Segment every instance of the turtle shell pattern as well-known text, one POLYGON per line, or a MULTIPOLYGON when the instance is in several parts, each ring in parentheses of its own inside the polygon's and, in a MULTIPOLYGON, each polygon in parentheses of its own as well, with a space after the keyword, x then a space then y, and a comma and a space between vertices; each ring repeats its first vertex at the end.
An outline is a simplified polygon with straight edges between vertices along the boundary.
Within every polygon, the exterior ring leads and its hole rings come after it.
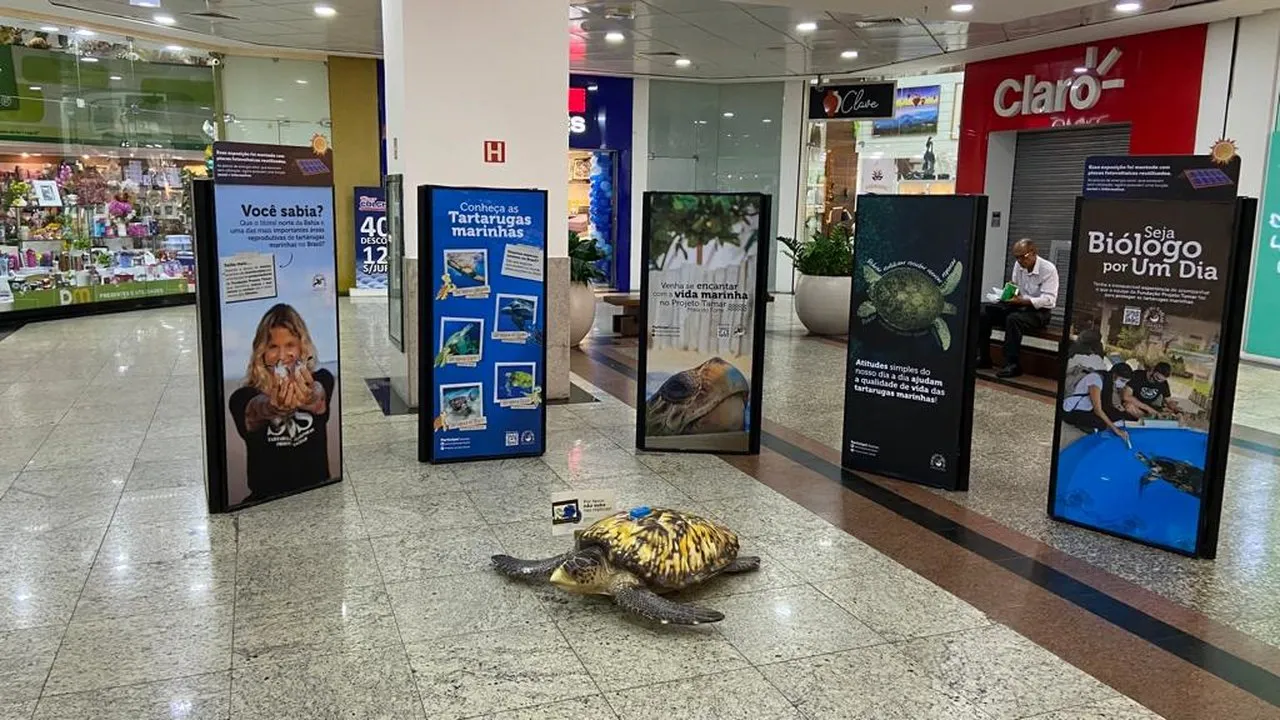
POLYGON ((584 531, 578 539, 579 547, 598 546, 608 551, 608 559, 613 566, 630 572, 655 591, 674 591, 696 584, 720 572, 737 558, 739 541, 735 532, 720 524, 696 515, 663 508, 652 508, 648 514, 634 519, 629 512, 621 512, 600 520, 584 531))
POLYGON ((899 331, 910 332, 928 329, 943 310, 945 301, 936 283, 922 271, 909 266, 899 266, 888 271, 870 289, 869 294, 876 307, 882 321, 899 331))

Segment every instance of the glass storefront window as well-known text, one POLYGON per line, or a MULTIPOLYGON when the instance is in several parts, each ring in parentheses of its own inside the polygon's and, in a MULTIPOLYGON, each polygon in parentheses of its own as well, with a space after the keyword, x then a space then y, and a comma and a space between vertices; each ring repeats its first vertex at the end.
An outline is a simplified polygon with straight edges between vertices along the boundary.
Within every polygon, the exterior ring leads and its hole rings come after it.
POLYGON ((809 121, 806 128, 803 158, 806 167, 803 203, 806 232, 826 231, 834 223, 852 224, 858 195, 867 192, 907 194, 954 194, 959 137, 959 103, 962 92, 963 73, 950 73, 899 79, 894 119, 873 121, 809 121))
POLYGON ((288 145, 309 145, 316 134, 331 137, 326 63, 319 61, 232 56, 227 58, 221 69, 222 110, 225 123, 225 138, 232 141, 288 145))

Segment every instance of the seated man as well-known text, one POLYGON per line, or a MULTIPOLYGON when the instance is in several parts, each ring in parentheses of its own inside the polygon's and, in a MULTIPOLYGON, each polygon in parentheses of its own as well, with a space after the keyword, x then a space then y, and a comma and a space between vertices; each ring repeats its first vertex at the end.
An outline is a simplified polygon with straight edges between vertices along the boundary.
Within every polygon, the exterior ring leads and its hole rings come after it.
POLYGON ((990 341, 993 328, 998 327, 1004 329, 1004 366, 998 373, 998 377, 1007 378, 1021 376, 1020 355, 1022 339, 1026 333, 1041 330, 1048 325, 1052 310, 1056 305, 1059 288, 1059 275, 1054 265, 1039 256, 1035 244, 1029 239, 1020 239, 1013 247, 1012 251, 1016 261, 1010 282, 1019 290, 1011 299, 995 303, 984 303, 980 317, 980 347, 979 368, 992 368, 990 341))

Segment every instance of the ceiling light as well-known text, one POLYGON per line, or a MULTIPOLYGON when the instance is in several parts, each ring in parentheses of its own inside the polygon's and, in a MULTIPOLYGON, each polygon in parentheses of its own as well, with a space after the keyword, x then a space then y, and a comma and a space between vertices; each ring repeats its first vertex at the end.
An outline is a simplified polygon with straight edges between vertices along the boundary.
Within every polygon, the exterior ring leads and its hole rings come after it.
POLYGON ((953 13, 967 13, 972 11, 974 6, 970 3, 957 3, 950 6, 950 8, 953 13))
POLYGON ((841 53, 841 58, 846 59, 856 59, 859 55, 858 51, 854 50, 846 50, 841 53))
POLYGON ((1079 74, 1084 74, 1088 72, 1088 68, 1083 66, 1079 66, 1074 68, 1074 73, 1079 74))
POLYGON ((305 79, 298 79, 294 82, 301 85, 307 85, 309 81, 305 79))
POLYGON ((276 97, 275 100, 277 102, 284 102, 284 98, 282 97, 276 97))
POLYGON ((610 43, 621 43, 625 41, 625 35, 621 32, 614 31, 606 33, 605 40, 610 43))
POLYGON ((682 57, 675 60, 674 64, 678 67, 688 67, 692 65, 692 61, 687 58, 682 57))
POLYGON ((75 34, 84 37, 90 37, 96 35, 95 31, 86 28, 76 29, 75 34))
POLYGON ((39 29, 43 32, 50 33, 59 33, 59 28, 55 26, 43 26, 39 29))
POLYGON ((118 75, 112 75, 108 78, 113 81, 119 81, 123 80, 123 77, 118 75))
POLYGON ((723 117, 727 118, 731 118, 735 117, 735 113, 731 111, 727 111, 723 113, 723 117))
POLYGON ((165 14, 157 14, 153 16, 153 21, 160 25, 171 26, 176 24, 176 20, 173 16, 165 14))
POLYGON ((815 31, 818 26, 816 22, 808 21, 797 24, 794 28, 799 32, 806 33, 815 31))
POLYGON ((1124 2, 1120 2, 1115 5, 1115 10, 1124 13, 1132 13, 1140 11, 1142 7, 1140 2, 1126 1, 1124 2))
POLYGON ((811 78, 809 82, 810 85, 817 85, 818 83, 818 79, 816 78, 811 78))
POLYGON ((766 124, 772 123, 772 119, 770 118, 765 118, 761 120, 763 121, 762 122, 766 124))
POLYGON ((315 15, 324 18, 331 18, 336 16, 337 12, 333 7, 322 4, 316 4, 313 9, 315 15))
POLYGON ((179 45, 168 45, 165 49, 170 52, 179 53, 185 49, 179 45))
POLYGON ((598 84, 594 83, 591 83, 586 86, 586 90, 589 92, 597 92, 599 88, 598 84))

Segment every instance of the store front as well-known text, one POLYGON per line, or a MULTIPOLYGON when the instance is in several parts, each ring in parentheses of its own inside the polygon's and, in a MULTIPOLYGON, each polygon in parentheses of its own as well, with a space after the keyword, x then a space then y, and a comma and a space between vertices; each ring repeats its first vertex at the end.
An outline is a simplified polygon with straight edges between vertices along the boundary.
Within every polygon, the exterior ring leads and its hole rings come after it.
POLYGON ((605 258, 596 263, 603 277, 596 285, 626 291, 630 290, 632 137, 633 80, 629 79, 580 75, 571 75, 569 93, 568 215, 570 231, 594 240, 605 258))
MULTIPOLYGON (((962 72, 900 78, 897 82, 893 119, 871 120, 808 120, 805 131, 803 215, 806 234, 823 231, 838 223, 852 224, 858 194, 868 193, 893 194, 954 194, 960 124, 959 97, 964 79, 962 72)), ((809 119, 821 115, 810 111, 809 119)))
POLYGON ((1066 284, 1071 251, 1075 201, 1081 190, 1085 157, 1093 155, 1154 154, 1188 154, 1195 151, 1207 28, 1202 25, 1065 47, 971 64, 965 69, 961 113, 965 121, 959 142, 956 192, 987 194, 990 199, 983 287, 1000 286, 1012 268, 1011 243, 1026 236, 1037 242, 1043 255, 1056 264, 1066 284))

